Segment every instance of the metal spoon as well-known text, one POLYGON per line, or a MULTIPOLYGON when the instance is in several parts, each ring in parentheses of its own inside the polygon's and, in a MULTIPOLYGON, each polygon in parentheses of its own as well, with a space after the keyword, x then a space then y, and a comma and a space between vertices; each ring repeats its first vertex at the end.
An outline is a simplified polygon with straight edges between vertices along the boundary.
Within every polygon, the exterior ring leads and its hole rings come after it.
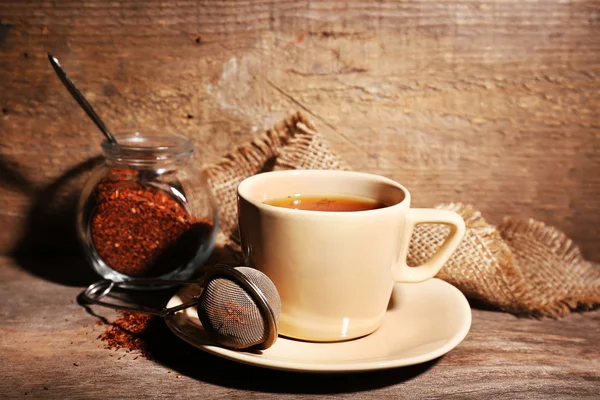
POLYGON ((60 65, 59 61, 50 53, 48 53, 48 58, 57 75, 73 97, 102 132, 110 143, 117 144, 116 139, 108 129, 89 103, 75 85, 60 65))

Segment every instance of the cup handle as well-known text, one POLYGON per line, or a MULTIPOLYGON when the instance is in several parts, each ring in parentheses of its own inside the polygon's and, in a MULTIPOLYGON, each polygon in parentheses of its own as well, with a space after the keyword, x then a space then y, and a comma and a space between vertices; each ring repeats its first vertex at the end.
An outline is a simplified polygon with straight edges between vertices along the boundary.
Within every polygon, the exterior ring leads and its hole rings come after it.
POLYGON ((462 217, 457 213, 452 211, 439 209, 416 209, 410 209, 407 216, 405 238, 400 251, 398 264, 394 270, 394 277, 397 282, 420 282, 431 278, 437 274, 441 268, 448 260, 459 245, 465 233, 465 223, 462 217), (424 223, 431 223, 448 225, 451 229, 449 235, 434 255, 422 265, 415 267, 409 267, 407 264, 407 258, 410 241, 415 225, 424 223))

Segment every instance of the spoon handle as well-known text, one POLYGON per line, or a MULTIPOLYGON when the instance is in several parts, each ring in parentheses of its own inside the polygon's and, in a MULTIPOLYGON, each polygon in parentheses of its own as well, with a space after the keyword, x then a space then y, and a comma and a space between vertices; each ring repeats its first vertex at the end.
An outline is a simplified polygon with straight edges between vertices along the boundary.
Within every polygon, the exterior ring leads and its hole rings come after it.
POLYGON ((91 106, 66 73, 61 67, 58 60, 50 53, 48 53, 48 58, 53 68, 60 79, 70 93, 106 137, 110 143, 116 144, 117 141, 91 106))

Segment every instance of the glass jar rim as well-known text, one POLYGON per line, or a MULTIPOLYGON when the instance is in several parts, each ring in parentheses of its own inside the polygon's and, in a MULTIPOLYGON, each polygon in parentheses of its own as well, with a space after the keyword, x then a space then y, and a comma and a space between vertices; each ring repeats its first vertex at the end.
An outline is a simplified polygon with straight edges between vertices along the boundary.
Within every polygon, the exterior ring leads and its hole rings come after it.
POLYGON ((106 141, 102 142, 102 148, 106 158, 116 160, 120 159, 124 160, 155 161, 181 157, 185 156, 189 156, 194 152, 193 141, 189 138, 180 134, 168 133, 145 133, 136 132, 132 133, 119 133, 114 135, 117 141, 117 145, 106 141))

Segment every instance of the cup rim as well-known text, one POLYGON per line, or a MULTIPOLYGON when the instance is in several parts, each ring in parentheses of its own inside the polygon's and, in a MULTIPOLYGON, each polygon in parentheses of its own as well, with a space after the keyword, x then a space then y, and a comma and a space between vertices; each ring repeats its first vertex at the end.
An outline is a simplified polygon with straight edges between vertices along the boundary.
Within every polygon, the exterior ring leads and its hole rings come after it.
POLYGON ((293 170, 269 171, 256 174, 244 179, 237 187, 237 195, 249 203, 261 209, 278 213, 288 213, 293 212, 294 215, 347 215, 361 215, 365 213, 371 213, 384 212, 392 208, 401 207, 405 204, 410 204, 411 197, 409 192, 404 186, 389 178, 375 174, 363 172, 339 170, 330 170, 305 169, 301 170, 293 170), (247 194, 253 181, 264 179, 268 175, 284 175, 297 176, 303 174, 324 174, 353 176, 365 178, 390 185, 399 189, 403 192, 404 197, 400 202, 381 208, 369 210, 355 211, 331 211, 303 210, 286 208, 267 204, 262 201, 256 200, 247 194))

